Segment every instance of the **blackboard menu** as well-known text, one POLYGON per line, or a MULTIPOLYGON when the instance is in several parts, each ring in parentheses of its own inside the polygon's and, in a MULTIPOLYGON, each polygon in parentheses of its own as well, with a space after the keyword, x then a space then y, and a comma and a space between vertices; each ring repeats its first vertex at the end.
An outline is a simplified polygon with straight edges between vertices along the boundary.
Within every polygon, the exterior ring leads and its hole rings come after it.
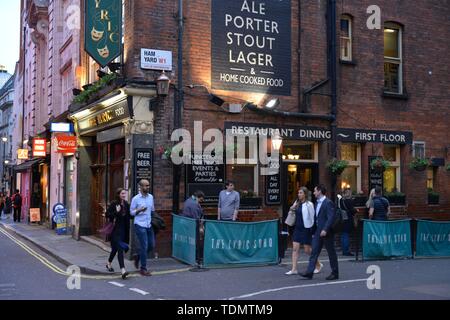
POLYGON ((195 191, 200 190, 206 195, 202 206, 217 206, 219 193, 224 189, 225 179, 225 164, 219 164, 213 163, 212 159, 207 155, 199 154, 197 155, 192 155, 192 160, 190 165, 186 165, 186 197, 192 195, 195 191))
POLYGON ((281 179, 280 162, 276 163, 271 162, 269 166, 269 172, 274 174, 266 176, 266 205, 277 205, 281 203, 281 179))
POLYGON ((211 76, 213 89, 256 92, 289 96, 291 92, 291 0, 255 0, 251 1, 243 0, 212 0, 211 9, 211 55, 212 61, 211 76))
POLYGON ((150 182, 150 193, 154 192, 153 191, 153 181, 152 177, 153 169, 153 149, 144 148, 146 149, 140 148, 136 148, 134 154, 134 184, 133 195, 136 195, 139 191, 138 185, 141 180, 145 179, 150 182))
POLYGON ((369 191, 378 186, 380 186, 383 191, 383 171, 378 169, 375 169, 375 170, 371 168, 371 161, 379 157, 369 156, 369 191))

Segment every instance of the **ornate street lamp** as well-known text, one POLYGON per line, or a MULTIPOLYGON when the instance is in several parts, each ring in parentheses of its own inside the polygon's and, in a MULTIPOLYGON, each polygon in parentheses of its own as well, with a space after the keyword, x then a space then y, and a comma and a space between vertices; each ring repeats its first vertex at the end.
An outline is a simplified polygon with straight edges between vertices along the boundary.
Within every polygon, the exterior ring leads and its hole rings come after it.
POLYGON ((157 83, 157 92, 158 96, 166 96, 169 94, 169 90, 170 80, 165 73, 165 71, 163 71, 156 81, 157 83))
POLYGON ((282 138, 278 135, 276 135, 272 137, 272 146, 274 150, 279 151, 281 148, 282 142, 282 138))

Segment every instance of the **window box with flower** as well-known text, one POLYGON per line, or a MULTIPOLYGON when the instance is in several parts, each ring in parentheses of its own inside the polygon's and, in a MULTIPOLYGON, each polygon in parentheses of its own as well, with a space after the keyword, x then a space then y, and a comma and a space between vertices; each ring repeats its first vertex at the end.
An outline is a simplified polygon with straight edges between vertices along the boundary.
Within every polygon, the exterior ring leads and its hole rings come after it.
POLYGON ((252 190, 241 190, 239 191, 240 197, 240 209, 259 209, 262 207, 262 203, 263 201, 262 197, 258 197, 252 190))
POLYGON ((438 205, 439 203, 439 193, 430 188, 428 188, 428 204, 431 205, 438 205))
POLYGON ((389 201, 390 205, 395 205, 402 206, 406 205, 406 196, 404 193, 394 190, 391 192, 384 192, 383 194, 385 198, 389 201))

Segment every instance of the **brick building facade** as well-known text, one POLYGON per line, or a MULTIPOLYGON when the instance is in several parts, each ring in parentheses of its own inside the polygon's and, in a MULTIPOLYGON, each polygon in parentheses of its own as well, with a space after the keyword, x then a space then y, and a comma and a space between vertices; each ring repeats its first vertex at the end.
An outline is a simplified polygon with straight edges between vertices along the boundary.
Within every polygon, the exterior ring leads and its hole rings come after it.
MULTIPOLYGON (((183 1, 182 86, 178 82, 179 1, 135 0, 124 2, 123 64, 120 76, 107 95, 95 98, 82 105, 71 104, 70 117, 77 124, 80 143, 77 185, 79 232, 92 235, 101 224, 105 207, 112 198, 116 187, 123 186, 135 194, 135 154, 139 149, 153 150, 152 181, 157 210, 167 219, 169 226, 157 239, 161 254, 170 255, 171 232, 170 215, 173 209, 181 206, 187 195, 186 176, 191 169, 186 166, 176 169, 159 151, 173 145, 170 139, 178 112, 181 111, 181 126, 194 133, 194 121, 201 121, 204 133, 207 129, 279 129, 282 134, 282 163, 278 184, 279 200, 268 205, 267 179, 259 174, 260 165, 226 165, 224 179, 232 179, 242 194, 253 195, 252 200, 245 200, 239 217, 243 221, 272 219, 284 215, 299 186, 324 183, 337 192, 346 187, 351 188, 362 205, 365 200, 357 194, 367 195, 375 182, 391 193, 395 217, 416 216, 448 219, 450 210, 449 174, 445 167, 449 161, 449 120, 448 63, 449 7, 439 1, 411 4, 403 1, 383 1, 378 4, 381 9, 380 28, 372 30, 367 27, 369 1, 285 1, 281 4, 265 1, 219 1, 197 0, 183 1), (171 91, 166 98, 157 97, 155 80, 162 72, 141 68, 141 52, 142 48, 172 51, 171 91), (86 113, 96 114, 113 109, 120 102, 130 113, 105 125, 80 129, 86 113), (335 180, 329 173, 327 162, 335 155, 350 161, 350 166, 335 180), (376 178, 376 172, 370 169, 369 157, 384 157, 392 166, 376 178), (412 170, 407 166, 415 155, 433 160, 425 171, 412 170), (246 77, 242 81, 257 81, 252 84, 225 82, 224 67, 246 77), (438 204, 429 205, 427 187, 439 193, 438 204), (265 108, 266 103, 276 97, 279 103, 274 110, 265 108), (336 86, 336 105, 333 109, 333 86, 336 86), (183 108, 180 109, 180 90, 183 90, 183 108), (179 194, 173 186, 179 177, 179 194), (333 32, 337 40, 333 47, 333 32)), ((77 77, 82 85, 92 82, 97 66, 83 52, 80 64, 81 75, 77 77)), ((205 210, 212 218, 217 211, 213 204, 205 210)), ((216 185, 203 185, 207 192, 215 189, 216 185)))

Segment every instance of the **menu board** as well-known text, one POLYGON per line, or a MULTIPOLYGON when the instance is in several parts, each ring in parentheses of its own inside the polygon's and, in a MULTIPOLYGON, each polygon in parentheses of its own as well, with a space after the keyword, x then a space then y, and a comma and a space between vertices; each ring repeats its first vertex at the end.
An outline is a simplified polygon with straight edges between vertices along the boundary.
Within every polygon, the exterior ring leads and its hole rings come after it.
POLYGON ((379 158, 374 156, 369 156, 369 191, 378 186, 380 186, 383 191, 383 171, 375 169, 375 170, 371 168, 371 161, 374 159, 379 158))

